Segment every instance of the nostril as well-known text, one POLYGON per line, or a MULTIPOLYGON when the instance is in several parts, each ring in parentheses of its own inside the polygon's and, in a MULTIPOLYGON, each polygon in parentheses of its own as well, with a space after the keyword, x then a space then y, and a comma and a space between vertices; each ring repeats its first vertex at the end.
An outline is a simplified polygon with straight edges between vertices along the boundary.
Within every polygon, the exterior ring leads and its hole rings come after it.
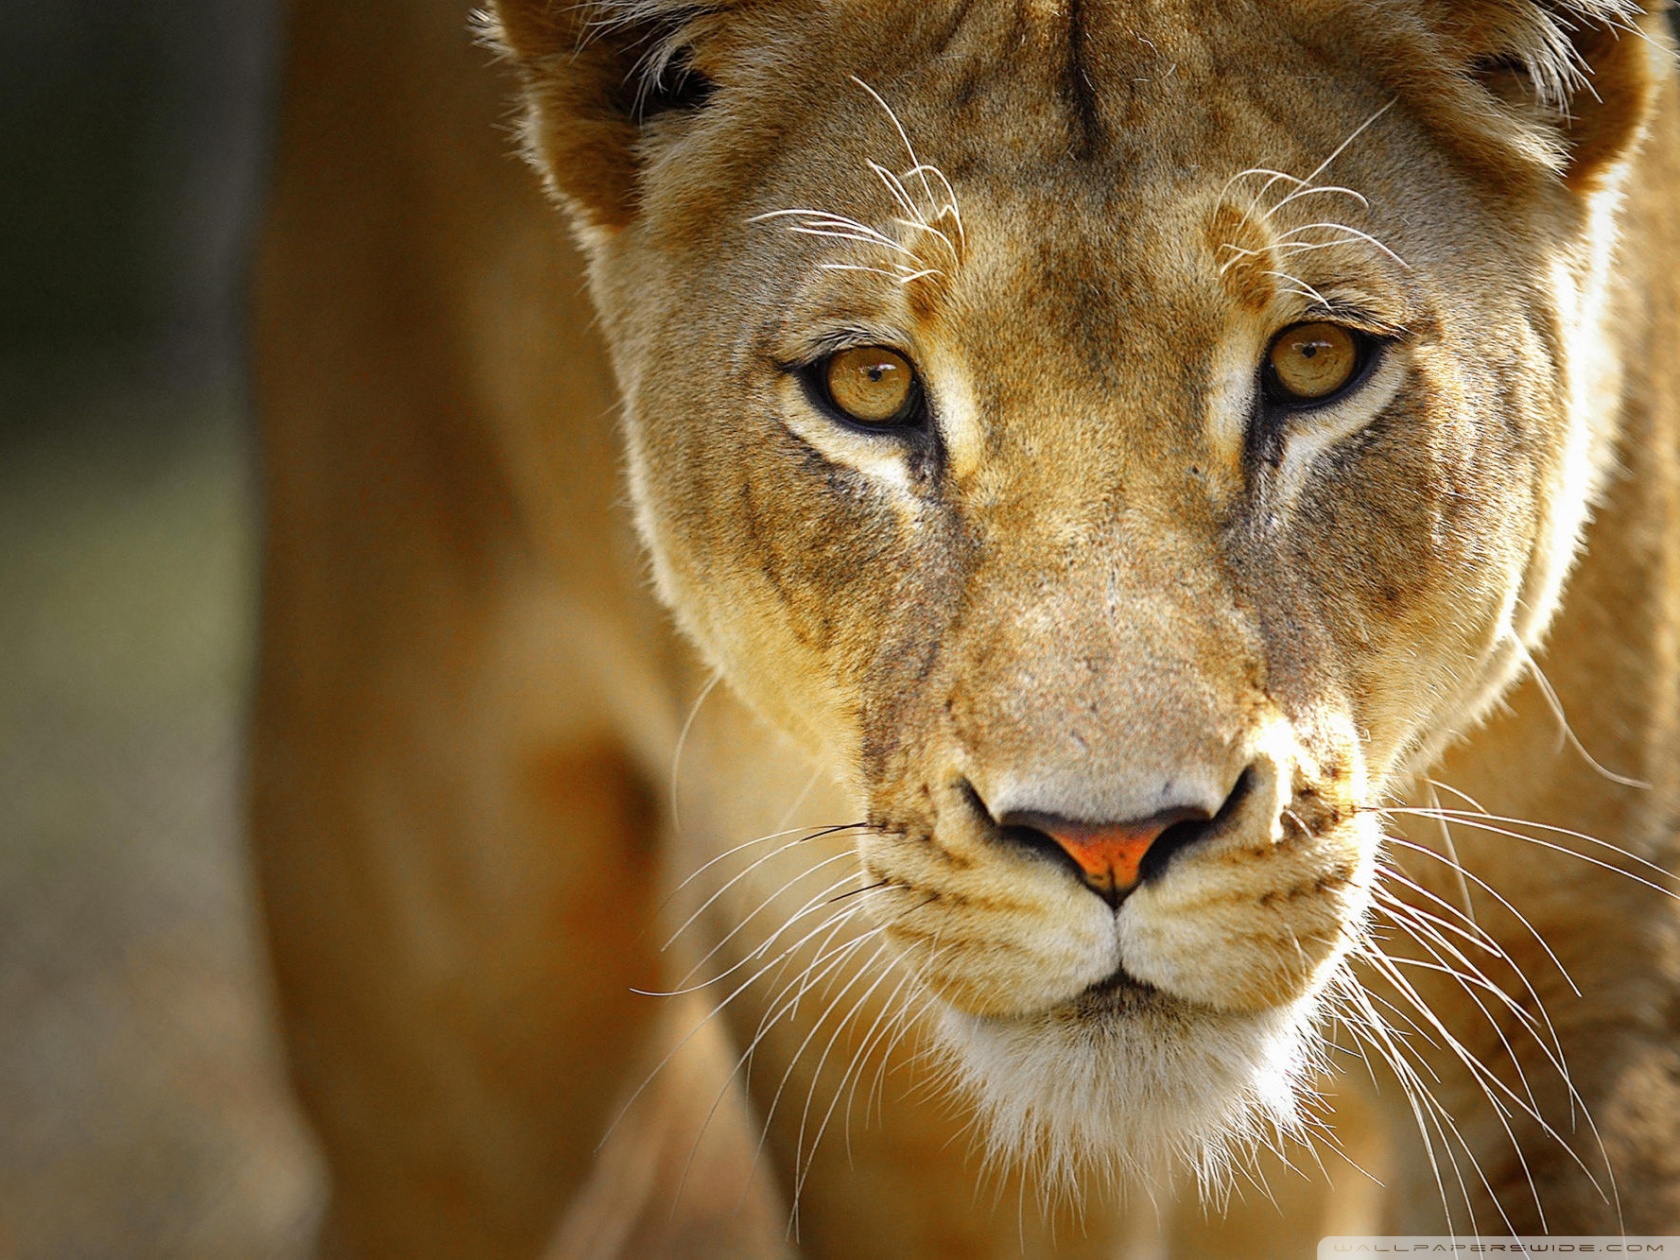
POLYGON ((1165 828, 1144 854, 1139 864, 1138 881, 1142 882, 1156 878, 1163 872, 1177 854, 1189 848, 1210 833, 1213 828, 1213 819, 1205 818, 1187 819, 1165 828))
POLYGON ((1248 769, 1243 772, 1217 813, 1210 817, 1203 810, 1198 817, 1185 818, 1166 827, 1156 838, 1142 858, 1139 869, 1139 882, 1157 878, 1177 855, 1218 831, 1234 816, 1253 789, 1254 770, 1248 769))
POLYGON ((1050 832, 1026 825, 1014 823, 1009 825, 999 825, 997 829, 998 835, 1007 842, 1055 861, 1083 878, 1083 872, 1077 860, 1050 832))

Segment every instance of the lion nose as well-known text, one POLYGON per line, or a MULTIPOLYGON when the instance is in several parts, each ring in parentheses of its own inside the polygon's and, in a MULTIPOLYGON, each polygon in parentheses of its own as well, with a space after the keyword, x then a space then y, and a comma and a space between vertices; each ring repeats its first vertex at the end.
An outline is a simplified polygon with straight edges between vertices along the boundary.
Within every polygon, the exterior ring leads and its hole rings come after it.
MULTIPOLYGON (((1204 839, 1241 824, 1259 779, 1253 764, 1241 772, 1227 791, 1187 792, 1155 812, 1129 820, 1097 822, 1033 807, 1032 792, 1004 786, 994 809, 972 782, 961 780, 959 785, 972 807, 1000 841, 1044 855, 1075 872, 1087 886, 1114 907, 1141 884, 1160 874, 1175 856, 1204 839)), ((1064 783, 1057 794, 1065 798, 1071 794, 1064 783)))
POLYGON ((1033 837, 1045 837, 1076 863, 1087 886, 1115 905, 1140 883, 1149 869, 1159 869, 1172 852, 1197 839, 1214 815, 1198 807, 1170 808, 1142 819, 1118 823, 1088 823, 1036 811, 1013 811, 997 819, 1002 827, 1033 847, 1045 847, 1033 837))

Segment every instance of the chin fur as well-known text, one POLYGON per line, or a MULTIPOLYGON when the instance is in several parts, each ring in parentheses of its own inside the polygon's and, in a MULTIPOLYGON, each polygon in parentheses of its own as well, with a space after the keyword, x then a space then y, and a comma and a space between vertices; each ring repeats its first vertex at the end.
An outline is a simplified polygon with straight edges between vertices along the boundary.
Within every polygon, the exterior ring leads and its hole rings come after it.
POLYGON ((947 1010, 940 1033, 953 1055, 957 1082, 976 1101, 988 1165, 1014 1164, 1031 1170, 1049 1198, 1079 1201, 1086 1188, 1155 1187, 1178 1168, 1193 1170, 1205 1199, 1220 1204, 1229 1196, 1234 1174, 1261 1145, 1276 1147, 1287 1138, 1304 1138, 1311 1121, 1312 1085, 1325 1068, 1325 1051, 1314 1025, 1315 998, 1259 1013, 1226 1013, 1193 1006, 1143 986, 1099 989, 1043 1014, 1009 1019, 978 1018, 947 1010))

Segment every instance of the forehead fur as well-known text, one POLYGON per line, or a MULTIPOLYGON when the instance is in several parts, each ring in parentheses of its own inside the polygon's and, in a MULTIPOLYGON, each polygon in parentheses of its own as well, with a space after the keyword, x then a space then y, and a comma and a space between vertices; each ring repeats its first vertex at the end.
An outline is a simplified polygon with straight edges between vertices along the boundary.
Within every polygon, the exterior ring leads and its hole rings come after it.
MULTIPOLYGON (((1640 37, 1633 23, 1644 7, 1635 0, 1281 0, 1264 8, 1215 6, 1189 0, 916 0, 912 3, 849 0, 587 0, 579 4, 544 5, 537 42, 554 54, 628 36, 631 52, 623 86, 639 100, 683 77, 695 59, 720 42, 761 52, 798 31, 831 26, 851 38, 861 20, 881 27, 867 54, 874 61, 905 59, 900 71, 920 67, 982 29, 1011 36, 998 50, 1011 71, 1028 61, 1056 64, 1055 96, 1074 135, 1074 153, 1097 153, 1113 133, 1113 112, 1131 87, 1172 70, 1176 34, 1230 41, 1229 54, 1239 61, 1253 34, 1268 27, 1310 59, 1315 54, 1351 62, 1398 95, 1413 100, 1480 159, 1509 157, 1556 170, 1565 166, 1565 148, 1555 129, 1539 123, 1569 123, 1577 94, 1590 85, 1592 68, 1581 47, 1593 35, 1640 37), (1514 109, 1480 89, 1490 70, 1522 76, 1528 108, 1514 109)), ((504 7, 505 42, 529 49, 532 39, 530 10, 510 20, 504 7)), ((1269 63, 1257 58, 1240 64, 1245 78, 1265 79, 1269 63)))

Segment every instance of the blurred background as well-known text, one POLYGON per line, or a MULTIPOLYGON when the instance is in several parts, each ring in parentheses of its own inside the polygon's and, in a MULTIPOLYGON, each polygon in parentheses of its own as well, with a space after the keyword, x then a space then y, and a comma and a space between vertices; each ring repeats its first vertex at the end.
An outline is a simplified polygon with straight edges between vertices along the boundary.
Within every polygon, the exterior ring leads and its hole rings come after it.
POLYGON ((268 0, 0 0, 0 428, 0 1258, 300 1256, 319 1204, 319 1167, 285 1096, 241 837, 243 727, 255 624, 257 521, 252 433, 243 377, 246 271, 271 137, 281 15, 268 0))

